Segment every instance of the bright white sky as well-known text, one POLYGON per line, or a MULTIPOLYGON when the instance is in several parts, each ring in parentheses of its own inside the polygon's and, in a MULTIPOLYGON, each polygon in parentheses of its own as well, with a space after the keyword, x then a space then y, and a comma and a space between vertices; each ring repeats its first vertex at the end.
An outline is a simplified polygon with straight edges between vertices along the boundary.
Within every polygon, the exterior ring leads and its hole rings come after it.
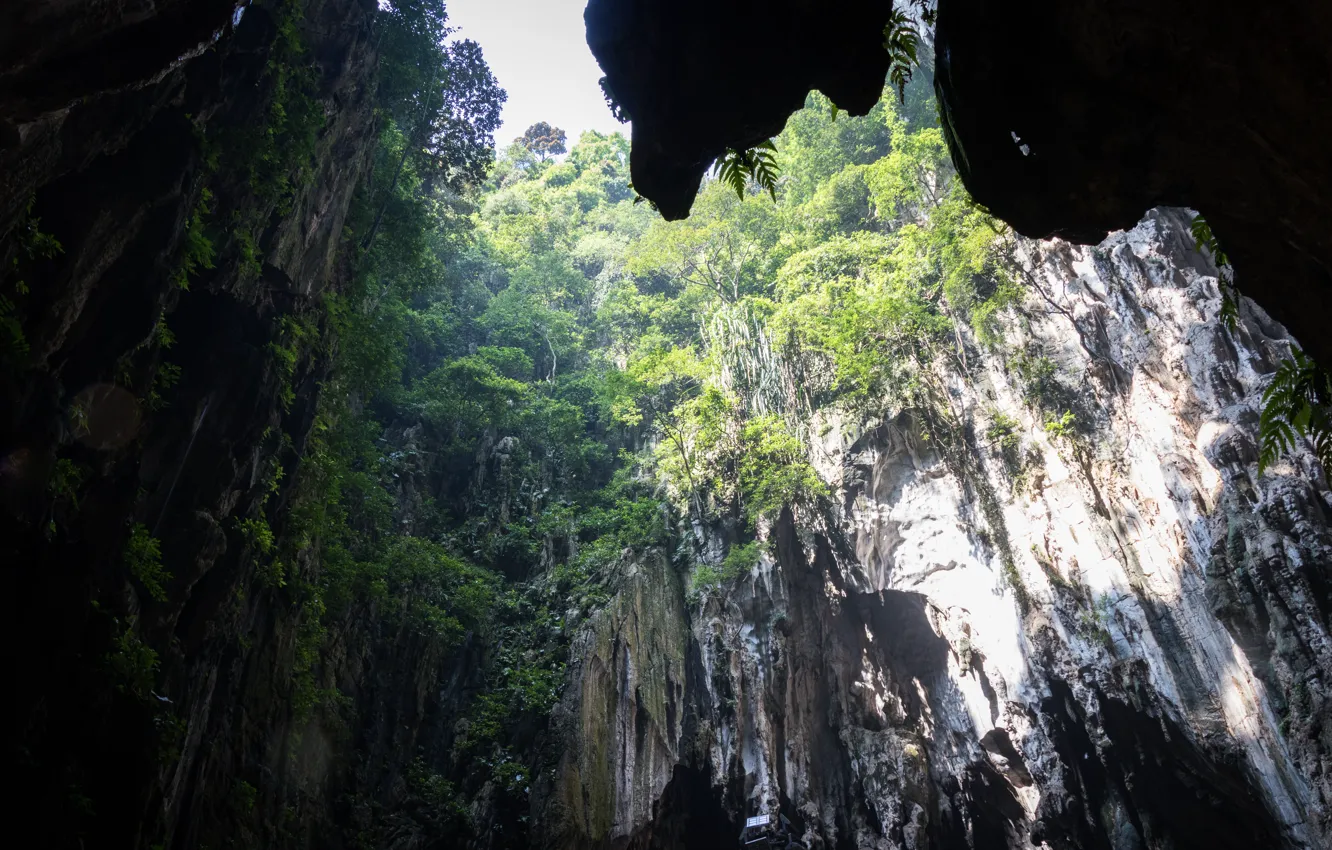
POLYGON ((542 120, 566 131, 571 146, 583 130, 594 129, 607 133, 628 128, 613 120, 597 82, 603 74, 586 44, 583 14, 586 0, 445 0, 451 25, 458 28, 454 38, 468 38, 480 43, 489 66, 508 95, 502 116, 503 124, 495 135, 497 147, 503 149, 532 124, 542 120))

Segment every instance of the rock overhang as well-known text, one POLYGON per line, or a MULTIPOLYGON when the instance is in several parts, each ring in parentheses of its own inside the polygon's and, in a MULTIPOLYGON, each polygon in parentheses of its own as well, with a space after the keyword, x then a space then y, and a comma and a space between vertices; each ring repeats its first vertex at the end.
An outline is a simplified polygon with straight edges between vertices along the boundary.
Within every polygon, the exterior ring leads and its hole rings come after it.
MULTIPOLYGON (((1113 231, 1131 228, 1146 210, 1161 205, 1193 207, 1205 215, 1237 269, 1237 282, 1323 362, 1332 361, 1332 343, 1323 340, 1323 319, 1332 303, 1332 161, 1324 145, 1332 127, 1332 6, 1284 0, 1254 5, 1098 0, 939 0, 935 35, 935 85, 941 120, 955 164, 972 196, 1024 236, 1094 244, 1113 231)), ((589 44, 605 72, 608 89, 632 119, 634 187, 670 220, 686 217, 707 167, 728 148, 744 149, 779 133, 788 117, 817 89, 850 114, 863 114, 878 101, 889 65, 881 34, 894 5, 883 0, 777 0, 763 5, 751 0, 590 0, 585 14, 589 44)))

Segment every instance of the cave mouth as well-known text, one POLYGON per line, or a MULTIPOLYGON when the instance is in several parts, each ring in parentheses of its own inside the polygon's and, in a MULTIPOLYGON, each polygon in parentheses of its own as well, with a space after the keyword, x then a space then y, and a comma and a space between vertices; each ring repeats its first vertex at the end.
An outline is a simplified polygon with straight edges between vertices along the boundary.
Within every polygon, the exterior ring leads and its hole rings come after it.
POLYGON ((1050 679, 1051 696, 1042 703, 1042 714, 1050 720, 1073 806, 1056 815, 1053 801, 1043 804, 1032 839, 1069 842, 1078 847, 1097 847, 1095 831, 1109 835, 1133 835, 1139 842, 1158 835, 1180 850, 1234 850, 1287 847, 1280 827, 1238 761, 1203 750, 1171 717, 1098 693, 1096 718, 1110 745, 1099 753, 1087 730, 1090 722, 1066 682, 1050 679), (1072 812, 1082 812, 1082 817, 1068 817, 1072 812))
POLYGON ((656 805, 652 821, 630 839, 624 850, 735 850, 743 824, 729 816, 723 804, 721 787, 713 784, 709 772, 676 764, 671 777, 656 805))
MULTIPOLYGON (((1207 717, 1175 712, 1151 682, 1114 705, 1086 691, 1096 681, 1123 697, 1121 644, 1107 640, 1110 599, 1068 590, 1040 556, 994 558, 995 539, 1052 544, 1088 524, 1102 537, 1063 548, 1071 555, 1122 534, 1100 495, 1123 488, 1126 518, 1188 496, 1225 507, 1229 572, 1205 570, 1209 605, 1274 633, 1274 693, 1290 673, 1305 676, 1261 720, 1297 781, 1323 782, 1315 631, 1279 614, 1326 588, 1324 490, 1304 466, 1276 487, 1225 469, 1222 496, 1209 495, 1200 421, 1247 441, 1268 368, 1290 340, 1265 317, 1206 334, 1222 279, 1177 211, 1106 250, 1007 250, 1007 233, 965 194, 938 126, 929 67, 908 87, 884 91, 883 0, 829 0, 834 13, 774 0, 754 27, 699 0, 590 0, 637 14, 655 4, 674 28, 634 30, 688 65, 690 91, 628 41, 623 68, 682 91, 674 100, 632 99, 605 70, 637 123, 581 134, 544 98, 520 142, 497 148, 507 97, 476 42, 453 46, 446 0, 209 0, 63 5, 0 2, 0 40, 35 52, 0 57, 0 383, 10 394, 0 425, 0 562, 12 565, 10 645, 21 648, 4 745, 25 780, 17 802, 47 829, 46 846, 262 847, 737 848, 743 820, 774 795, 812 846, 1027 847, 1029 794, 1053 800, 1044 830, 1060 850, 1108 850, 1112 828, 1166 835, 1172 850, 1277 846, 1256 780, 1225 766, 1244 755, 1207 717), (691 135, 719 116, 739 135, 657 155, 700 214, 667 227, 658 220, 641 146, 662 103, 709 109, 665 115, 691 135), (781 181, 698 177, 785 129, 786 114, 758 115, 771 104, 802 111, 784 139, 781 181), (912 582, 930 594, 872 587, 910 557, 948 551, 995 568, 912 582), (997 662, 1013 635, 970 634, 968 605, 989 593, 1014 624, 1025 665, 1013 691, 997 662), (1075 669, 1082 714, 1042 698, 1039 676, 1075 669), (1014 739, 974 741, 975 688, 1014 739), (1196 359, 1212 388, 1181 406, 1170 397, 1196 359), (775 55, 784 89, 760 98, 747 81, 775 55), (877 516, 872 563, 856 564, 860 519, 877 516), (1049 270, 1056 295, 1029 300, 1020 282, 1049 270), (1144 409, 1161 427, 1142 442, 1125 430, 1144 409), (1247 569, 1277 539, 1290 562, 1247 569), (1072 450, 1074 482, 1060 487, 1053 459, 1072 450), (1030 737, 1028 792, 1009 788, 1030 737), (1146 384, 1151 394, 1123 393, 1116 369, 1146 384), (712 59, 734 66, 736 86, 707 70, 712 59), (1173 445, 1157 474, 1136 461, 1173 445), (681 52, 685 35, 719 47, 681 52)), ((1049 140, 1023 123, 1004 124, 993 164, 1040 164, 1049 140)), ((1179 511, 1139 545, 1189 559, 1202 530, 1179 511)), ((1229 652, 1203 612, 1156 644, 1229 652)), ((1003 88, 1012 78, 981 68, 973 77, 1003 88)), ((535 77, 561 66, 532 54, 535 77)), ((1124 544, 1125 588, 1137 584, 1124 544)), ((1112 563, 1095 581, 1118 586, 1112 563)))

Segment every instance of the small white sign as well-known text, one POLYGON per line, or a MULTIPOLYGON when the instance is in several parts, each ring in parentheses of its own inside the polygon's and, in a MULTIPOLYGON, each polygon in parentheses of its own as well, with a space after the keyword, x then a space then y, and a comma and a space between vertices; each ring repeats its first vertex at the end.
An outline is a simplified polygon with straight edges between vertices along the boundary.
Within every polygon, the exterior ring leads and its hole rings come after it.
POLYGON ((768 825, 770 822, 770 817, 767 815, 760 815, 747 818, 745 826, 747 828, 768 825))

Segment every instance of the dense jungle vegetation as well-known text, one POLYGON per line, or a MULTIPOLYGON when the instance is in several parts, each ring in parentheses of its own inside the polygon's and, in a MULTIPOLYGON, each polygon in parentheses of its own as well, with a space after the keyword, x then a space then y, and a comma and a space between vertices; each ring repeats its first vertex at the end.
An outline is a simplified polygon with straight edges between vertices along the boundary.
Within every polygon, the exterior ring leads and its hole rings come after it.
MULTIPOLYGON (((490 169, 444 170, 413 142, 412 107, 386 113, 375 172, 394 179, 364 194, 351 237, 361 248, 355 291, 327 298, 327 328, 291 327, 289 361, 318 348, 334 358, 312 442, 298 460, 299 497, 287 520, 258 516, 245 520, 264 577, 299 598, 308 610, 295 698, 300 711, 338 713, 340 696, 320 665, 327 632, 356 603, 370 603, 446 648, 486 646, 485 684, 457 728, 452 775, 418 771, 416 788, 461 822, 462 808, 445 804, 491 780, 518 806, 528 790, 530 744, 559 695, 572 628, 612 594, 618 568, 636 552, 656 547, 668 553, 696 600, 721 593, 757 562, 773 519, 785 508, 818 512, 827 490, 805 457, 810 425, 839 410, 860 422, 916 412, 925 437, 962 456, 963 431, 950 412, 942 382, 947 371, 965 371, 967 347, 1000 344, 995 318, 1018 302, 1005 229, 972 204, 953 176, 926 82, 916 81, 901 100, 892 85, 869 117, 849 119, 816 93, 775 142, 776 185, 715 179, 704 188, 690 220, 669 224, 636 198, 628 179, 629 142, 622 136, 585 132, 561 159, 547 145, 563 132, 540 126, 505 149, 490 169)), ((1050 421, 1070 425, 1046 360, 1022 360, 1037 399, 1050 399, 1050 421)))

